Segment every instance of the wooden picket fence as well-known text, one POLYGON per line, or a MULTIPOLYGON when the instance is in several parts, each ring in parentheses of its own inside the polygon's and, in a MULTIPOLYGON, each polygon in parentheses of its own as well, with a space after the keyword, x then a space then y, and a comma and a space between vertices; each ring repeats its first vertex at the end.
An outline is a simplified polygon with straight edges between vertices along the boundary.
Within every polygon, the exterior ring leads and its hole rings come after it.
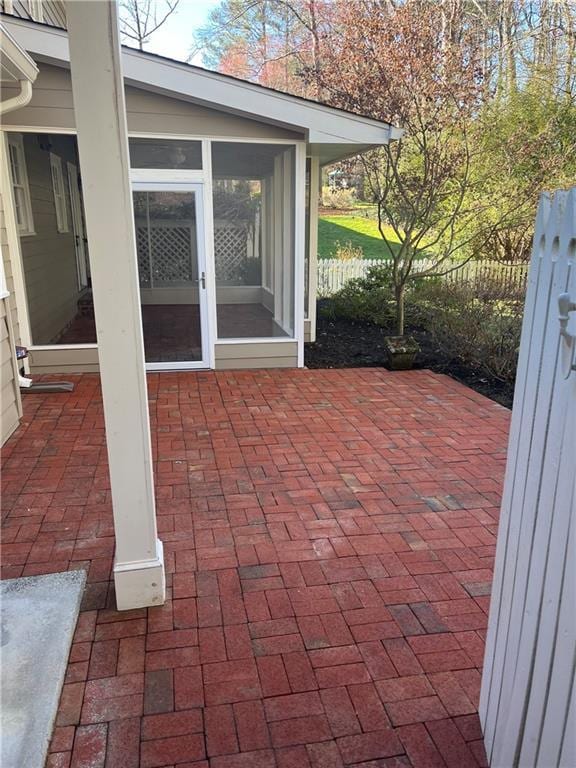
POLYGON ((576 295, 576 189, 543 195, 539 206, 527 289, 498 536, 489 623, 479 711, 489 764, 495 768, 533 766, 550 768, 576 766, 576 687, 574 683, 576 580, 576 295))
MULTIPOLYGON (((457 261, 447 261, 442 266, 442 271, 447 272, 441 279, 446 282, 453 284, 489 285, 492 293, 504 296, 523 296, 526 288, 528 265, 507 265, 494 261, 468 261, 461 267, 457 261)), ((342 288, 352 279, 365 277, 371 267, 384 266, 386 262, 378 259, 319 259, 317 275, 318 285, 317 293, 320 298, 326 298, 331 296, 342 288)), ((433 266, 433 262, 422 260, 418 264, 417 271, 423 271, 433 266)))

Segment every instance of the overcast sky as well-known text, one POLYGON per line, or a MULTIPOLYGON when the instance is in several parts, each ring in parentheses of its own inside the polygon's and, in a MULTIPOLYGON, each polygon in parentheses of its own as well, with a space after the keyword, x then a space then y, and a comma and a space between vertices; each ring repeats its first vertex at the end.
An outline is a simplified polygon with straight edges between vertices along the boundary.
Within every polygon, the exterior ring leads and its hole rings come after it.
MULTIPOLYGON (((186 61, 193 47, 192 38, 193 31, 204 24, 210 10, 218 4, 218 0, 180 0, 177 10, 169 18, 163 26, 153 35, 149 44, 145 46, 145 50, 172 58, 186 61)), ((202 65, 201 56, 197 55, 191 63, 202 65)))

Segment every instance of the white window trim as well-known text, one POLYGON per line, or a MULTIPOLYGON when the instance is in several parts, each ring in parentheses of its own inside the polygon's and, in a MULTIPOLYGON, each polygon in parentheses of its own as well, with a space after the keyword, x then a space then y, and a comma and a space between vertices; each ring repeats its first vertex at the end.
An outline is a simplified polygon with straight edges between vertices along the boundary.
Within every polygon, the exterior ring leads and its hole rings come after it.
POLYGON ((29 185, 26 161, 23 143, 23 138, 21 134, 10 133, 8 136, 8 149, 9 155, 7 159, 12 185, 12 194, 14 201, 14 205, 16 205, 16 195, 15 191, 16 187, 22 188, 24 199, 24 210, 26 221, 25 225, 21 227, 17 225, 19 235, 24 236, 35 235, 34 225, 29 185), (10 156, 10 150, 11 146, 15 151, 17 156, 17 162, 22 175, 22 179, 20 184, 16 184, 13 174, 12 167, 12 160, 10 156))
POLYGON ((57 224, 57 229, 59 233, 66 233, 70 231, 69 227, 67 203, 66 198, 66 186, 64 182, 64 177, 62 159, 54 153, 50 153, 50 161, 52 180, 52 185, 57 224))

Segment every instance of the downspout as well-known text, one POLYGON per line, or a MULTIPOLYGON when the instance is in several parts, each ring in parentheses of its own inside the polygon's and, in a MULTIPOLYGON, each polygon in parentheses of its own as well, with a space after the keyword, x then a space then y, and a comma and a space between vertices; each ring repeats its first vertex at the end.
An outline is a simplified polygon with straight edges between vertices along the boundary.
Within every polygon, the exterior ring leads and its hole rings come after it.
POLYGON ((32 97, 32 82, 27 79, 19 81, 20 85, 20 92, 18 95, 4 101, 0 102, 0 115, 2 115, 15 110, 28 104, 32 97))
MULTIPOLYGON (((20 93, 13 97, 4 101, 0 102, 0 115, 2 115, 15 110, 28 104, 32 97, 32 83, 29 79, 19 80, 20 86, 20 93)), ((32 380, 21 375, 18 370, 18 380, 19 386, 27 388, 32 385, 32 380)))

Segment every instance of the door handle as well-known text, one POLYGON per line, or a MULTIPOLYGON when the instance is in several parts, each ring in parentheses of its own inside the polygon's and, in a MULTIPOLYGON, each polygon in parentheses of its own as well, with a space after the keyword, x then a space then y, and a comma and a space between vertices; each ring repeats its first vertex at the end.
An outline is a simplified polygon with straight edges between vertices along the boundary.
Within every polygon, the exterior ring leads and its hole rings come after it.
POLYGON ((206 279, 205 272, 202 272, 200 277, 199 282, 203 290, 204 289, 206 288, 206 279))

